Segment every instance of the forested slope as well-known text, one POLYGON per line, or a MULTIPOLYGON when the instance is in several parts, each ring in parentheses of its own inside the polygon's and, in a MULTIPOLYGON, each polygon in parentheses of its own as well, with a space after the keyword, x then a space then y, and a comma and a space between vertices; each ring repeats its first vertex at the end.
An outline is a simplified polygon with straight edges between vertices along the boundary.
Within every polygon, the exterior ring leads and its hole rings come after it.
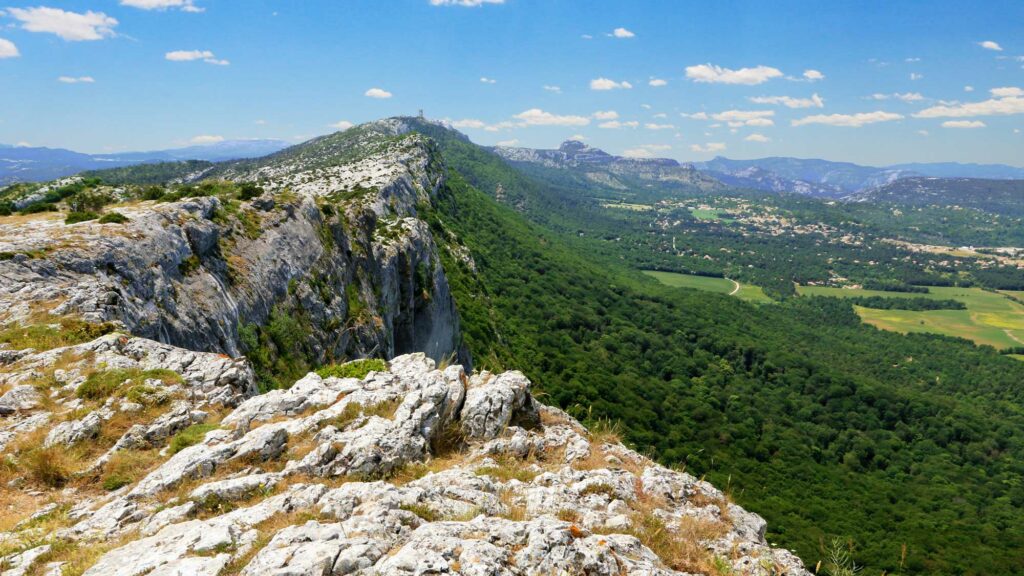
POLYGON ((542 384, 547 400, 590 422, 603 417, 621 421, 632 444, 730 489, 737 501, 766 515, 773 530, 770 540, 795 549, 811 566, 822 556, 822 547, 833 535, 849 539, 858 562, 878 572, 992 574, 1024 570, 1019 551, 1024 544, 1024 491, 1018 479, 1024 473, 1022 395, 1023 365, 963 341, 923 336, 900 336, 863 326, 848 304, 824 299, 806 299, 758 308, 723 296, 657 287, 636 277, 612 259, 579 252, 566 231, 575 225, 572 203, 549 193, 483 150, 442 134, 441 143, 452 174, 427 217, 437 238, 457 239, 471 250, 472 260, 442 242, 442 255, 462 317, 466 342, 482 366, 515 365, 542 384), (526 221, 538 206, 546 212, 539 225, 526 221), (505 206, 488 195, 502 193, 505 206))

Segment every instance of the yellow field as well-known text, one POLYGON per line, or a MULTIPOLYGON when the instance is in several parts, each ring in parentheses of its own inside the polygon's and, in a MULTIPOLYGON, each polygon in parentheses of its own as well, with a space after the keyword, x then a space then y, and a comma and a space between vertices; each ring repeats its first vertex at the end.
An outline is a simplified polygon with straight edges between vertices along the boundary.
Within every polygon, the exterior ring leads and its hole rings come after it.
POLYGON ((904 333, 918 332, 943 334, 965 338, 982 345, 989 345, 999 349, 1024 346, 1024 306, 1000 294, 973 288, 932 287, 928 294, 903 293, 808 286, 799 286, 799 294, 844 297, 866 296, 901 297, 921 297, 940 300, 949 299, 961 301, 967 306, 967 310, 948 310, 918 311, 869 309, 855 306, 856 310, 864 321, 879 328, 904 333))

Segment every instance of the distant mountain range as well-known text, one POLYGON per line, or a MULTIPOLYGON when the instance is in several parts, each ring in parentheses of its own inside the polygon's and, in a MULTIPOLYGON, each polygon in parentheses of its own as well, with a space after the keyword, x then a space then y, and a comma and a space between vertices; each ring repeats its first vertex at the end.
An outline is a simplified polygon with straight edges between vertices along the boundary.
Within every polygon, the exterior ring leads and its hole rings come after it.
POLYGON ((577 140, 564 141, 558 149, 535 149, 511 147, 497 147, 490 149, 505 160, 523 167, 529 165, 542 169, 561 169, 567 171, 568 176, 612 189, 624 190, 654 182, 664 185, 712 190, 725 187, 720 181, 696 169, 693 165, 680 163, 672 159, 653 159, 616 156, 577 140))
POLYGON ((828 198, 842 198, 851 194, 883 186, 901 179, 917 177, 1001 179, 1024 179, 1024 168, 995 164, 921 163, 902 164, 885 167, 872 167, 843 162, 837 162, 815 159, 802 159, 783 157, 772 157, 749 160, 735 160, 717 157, 711 161, 693 164, 697 168, 703 170, 729 185, 779 192, 793 192, 828 198))
POLYGON ((858 202, 885 203, 910 206, 959 206, 1014 217, 1024 217, 1024 180, 963 178, 917 177, 901 179, 880 187, 864 190, 850 195, 844 200, 858 202))
POLYGON ((187 160, 221 161, 265 156, 291 145, 286 141, 267 139, 253 140, 230 140, 208 145, 146 152, 131 152, 111 154, 85 154, 69 150, 40 147, 18 147, 0 144, 0 185, 22 181, 46 181, 85 171, 147 163, 187 160))

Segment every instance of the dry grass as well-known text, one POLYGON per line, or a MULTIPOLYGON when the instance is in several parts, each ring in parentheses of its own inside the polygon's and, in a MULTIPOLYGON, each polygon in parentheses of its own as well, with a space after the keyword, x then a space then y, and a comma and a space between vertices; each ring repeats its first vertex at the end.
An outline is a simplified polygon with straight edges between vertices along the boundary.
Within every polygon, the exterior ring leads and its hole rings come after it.
POLYGON ((539 474, 526 466, 526 462, 508 458, 497 459, 497 466, 480 467, 476 471, 477 476, 489 476, 503 482, 507 482, 513 479, 526 483, 530 482, 539 474))
POLYGON ((497 516, 514 521, 524 521, 527 516, 526 506, 519 503, 513 490, 504 489, 499 492, 499 500, 503 507, 503 512, 497 516))

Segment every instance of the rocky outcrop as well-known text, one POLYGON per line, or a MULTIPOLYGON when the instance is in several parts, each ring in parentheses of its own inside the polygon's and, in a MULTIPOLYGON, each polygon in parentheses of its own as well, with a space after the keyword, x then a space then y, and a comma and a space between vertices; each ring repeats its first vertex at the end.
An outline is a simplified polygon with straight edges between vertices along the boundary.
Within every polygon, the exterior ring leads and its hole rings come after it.
POLYGON ((277 321, 297 323, 304 340, 295 343, 312 362, 369 355, 387 357, 418 350, 438 359, 457 352, 464 363, 470 361, 461 345, 458 316, 430 229, 417 215, 417 206, 428 204, 444 182, 445 169, 429 141, 418 135, 397 136, 400 127, 384 121, 347 135, 342 133, 260 161, 228 163, 200 176, 261 184, 266 193, 248 201, 214 195, 161 203, 148 201, 110 208, 128 218, 126 223, 106 224, 92 221, 69 225, 51 212, 0 224, 0 319, 0 324, 37 322, 48 317, 71 315, 92 322, 117 322, 131 334, 187 348, 238 356, 261 344, 258 330, 277 321))
MULTIPOLYGON (((289 389, 243 399, 193 444, 154 461, 140 478, 107 493, 88 482, 90 472, 61 492, 52 492, 50 504, 0 536, 0 564, 7 570, 52 570, 69 565, 89 576, 263 574, 601 574, 808 574, 794 555, 766 544, 764 520, 733 504, 716 488, 685 473, 660 466, 604 435, 593 435, 563 412, 541 405, 530 393, 530 382, 521 373, 468 373, 458 364, 441 369, 423 353, 394 357, 386 371, 370 372, 362 379, 307 375, 289 389)), ((107 337, 85 347, 101 351, 119 337, 107 337)), ((180 353, 153 342, 150 347, 174 358, 180 353)), ((185 386, 215 377, 191 374, 185 386)), ((189 412, 175 409, 167 412, 187 419, 189 412)), ((192 362, 210 366, 209 354, 192 362)), ((37 355, 22 361, 42 367, 37 355)), ((122 343, 118 350, 146 348, 122 343)), ((23 453, 8 454, 16 466, 23 453)))

